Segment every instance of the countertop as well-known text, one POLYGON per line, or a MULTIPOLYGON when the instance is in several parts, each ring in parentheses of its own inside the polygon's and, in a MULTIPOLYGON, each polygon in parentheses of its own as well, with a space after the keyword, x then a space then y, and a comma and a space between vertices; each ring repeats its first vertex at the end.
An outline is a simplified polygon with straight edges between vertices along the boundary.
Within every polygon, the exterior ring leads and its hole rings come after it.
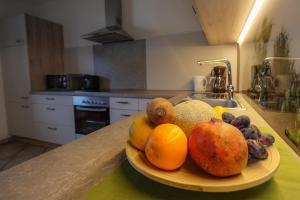
POLYGON ((187 94, 191 93, 191 91, 175 90, 111 90, 107 91, 95 91, 91 92, 87 91, 34 91, 30 93, 33 95, 57 95, 78 96, 96 96, 117 97, 124 97, 143 98, 154 98, 159 96, 162 97, 169 98, 180 95, 184 94, 188 95, 187 94))
MULTIPOLYGON (((60 147, 12 168, 0 173, 0 199, 33 199, 37 200, 41 199, 54 200, 80 199, 81 196, 89 190, 106 175, 110 171, 120 165, 121 161, 124 160, 124 146, 128 138, 128 129, 135 116, 116 122, 85 137, 60 147)), ((271 128, 269 125, 245 100, 242 94, 236 94, 235 97, 245 106, 246 110, 230 110, 235 115, 247 114, 255 125, 271 128)), ((286 145, 296 159, 300 160, 298 156, 286 145)))

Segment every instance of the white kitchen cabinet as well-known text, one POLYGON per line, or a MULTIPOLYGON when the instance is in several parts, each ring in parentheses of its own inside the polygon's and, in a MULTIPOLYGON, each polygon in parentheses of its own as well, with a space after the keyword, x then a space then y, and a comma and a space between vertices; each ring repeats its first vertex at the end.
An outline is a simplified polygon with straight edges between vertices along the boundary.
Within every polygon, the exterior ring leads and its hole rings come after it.
POLYGON ((144 99, 140 98, 139 100, 138 109, 139 111, 143 111, 146 110, 148 103, 149 101, 150 103, 151 99, 144 99))
POLYGON ((22 45, 20 46, 7 47, 1 49, 1 58, 2 64, 5 93, 6 100, 10 102, 20 102, 29 100, 30 86, 29 70, 28 65, 28 60, 26 46, 22 45))
POLYGON ((137 110, 129 110, 115 109, 111 108, 110 111, 110 123, 116 122, 117 121, 131 116, 137 113, 139 111, 137 110))
POLYGON ((26 34, 25 19, 25 15, 18 15, 9 17, 0 20, 0 47, 7 47, 23 45, 26 43, 26 34))
POLYGON ((73 141, 75 138, 74 128, 73 128, 69 126, 64 126, 55 124, 39 123, 34 123, 33 127, 34 129, 34 134, 36 139, 53 143, 60 144, 64 144, 73 141))
POLYGON ((64 144, 71 141, 75 139, 75 127, 74 110, 72 100, 72 96, 44 95, 32 95, 32 105, 33 119, 34 137, 39 140, 45 141, 58 144, 64 144))
POLYGON ((152 99, 136 98, 126 98, 110 97, 109 102, 110 100, 110 123, 129 117, 137 113, 137 112, 145 110, 147 106, 147 103, 152 99))
POLYGON ((73 104, 73 100, 72 96, 54 95, 32 95, 32 103, 42 104, 53 105, 63 105, 72 106, 73 104))
POLYGON ((110 107, 111 108, 121 109, 134 110, 138 110, 138 106, 139 100, 138 98, 125 98, 111 97, 109 101, 110 107))
POLYGON ((70 126, 74 126, 74 115, 73 106, 58 105, 48 104, 37 104, 33 103, 32 105, 33 115, 33 121, 36 122, 41 122, 54 124, 70 126))
POLYGON ((30 103, 14 102, 8 102, 7 104, 8 116, 7 114, 8 127, 8 131, 10 135, 15 135, 24 137, 33 138, 32 119, 32 109, 30 103))

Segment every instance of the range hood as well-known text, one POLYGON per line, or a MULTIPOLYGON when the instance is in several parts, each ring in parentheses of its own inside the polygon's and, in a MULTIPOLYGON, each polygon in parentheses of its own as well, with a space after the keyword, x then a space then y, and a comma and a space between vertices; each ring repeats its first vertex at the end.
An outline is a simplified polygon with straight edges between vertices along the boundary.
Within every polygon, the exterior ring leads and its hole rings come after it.
POLYGON ((81 36, 82 39, 86 39, 87 40, 104 44, 120 42, 128 41, 132 41, 133 39, 127 32, 122 29, 122 4, 121 0, 105 0, 105 7, 106 27, 87 34, 81 36))

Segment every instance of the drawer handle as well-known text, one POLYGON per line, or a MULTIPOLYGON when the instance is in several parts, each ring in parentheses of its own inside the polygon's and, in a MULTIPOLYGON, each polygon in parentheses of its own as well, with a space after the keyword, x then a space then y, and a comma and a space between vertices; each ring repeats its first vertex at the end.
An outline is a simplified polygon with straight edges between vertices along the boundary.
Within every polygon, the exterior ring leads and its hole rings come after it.
POLYGON ((21 105, 21 107, 25 109, 29 109, 30 107, 26 105, 21 105))
POLYGON ((57 108, 53 108, 47 107, 46 109, 50 111, 55 111, 56 109, 57 108))
POLYGON ((120 101, 116 103, 123 104, 129 104, 129 102, 124 101, 120 101))
POLYGON ((126 117, 130 117, 132 115, 128 114, 121 114, 121 116, 126 117))
POLYGON ((48 127, 49 130, 56 131, 58 129, 53 127, 48 127))
POLYGON ((23 96, 19 98, 21 98, 21 99, 25 100, 29 99, 29 97, 23 96))
POLYGON ((56 99, 52 97, 46 97, 46 100, 52 101, 56 99))

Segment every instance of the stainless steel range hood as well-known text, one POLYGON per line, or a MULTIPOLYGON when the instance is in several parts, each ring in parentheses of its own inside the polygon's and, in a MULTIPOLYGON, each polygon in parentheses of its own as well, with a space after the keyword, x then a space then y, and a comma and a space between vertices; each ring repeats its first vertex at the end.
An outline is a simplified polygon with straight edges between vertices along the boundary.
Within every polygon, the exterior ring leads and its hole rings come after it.
POLYGON ((84 39, 104 44, 111 43, 129 41, 133 40, 133 39, 127 32, 122 29, 122 4, 121 0, 105 0, 105 10, 106 24, 106 28, 103 28, 87 34, 81 36, 82 39, 84 39))

